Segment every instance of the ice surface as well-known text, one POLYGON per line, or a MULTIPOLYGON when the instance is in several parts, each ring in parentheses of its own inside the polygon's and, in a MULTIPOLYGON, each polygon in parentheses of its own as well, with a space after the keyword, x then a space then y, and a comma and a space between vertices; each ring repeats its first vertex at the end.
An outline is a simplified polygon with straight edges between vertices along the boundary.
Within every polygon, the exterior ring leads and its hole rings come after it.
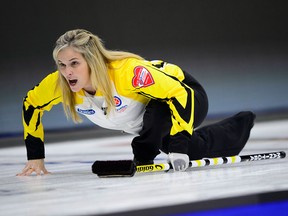
MULTIPOLYGON (((46 145, 46 168, 53 173, 52 175, 20 177, 14 175, 23 169, 26 161, 26 152, 25 147, 0 148, 0 215, 23 215, 38 215, 93 215, 164 206, 231 197, 267 192, 288 190, 288 159, 271 160, 205 167, 193 168, 186 172, 178 173, 168 172, 148 173, 136 173, 134 177, 100 178, 91 172, 91 166, 95 160, 108 160, 133 159, 130 144, 132 136, 117 137, 54 143, 46 145)), ((252 154, 283 150, 288 152, 288 120, 255 123, 250 139, 241 154, 252 154)), ((166 155, 162 154, 156 158, 156 162, 166 161, 166 155)))

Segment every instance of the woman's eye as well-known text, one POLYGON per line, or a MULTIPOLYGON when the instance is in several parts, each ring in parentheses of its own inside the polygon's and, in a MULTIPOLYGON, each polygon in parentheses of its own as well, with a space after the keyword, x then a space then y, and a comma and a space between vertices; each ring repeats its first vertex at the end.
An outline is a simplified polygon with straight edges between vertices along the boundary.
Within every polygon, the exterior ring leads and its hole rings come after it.
POLYGON ((61 63, 58 63, 58 67, 63 68, 65 67, 65 64, 61 63))
POLYGON ((70 64, 73 66, 75 66, 79 64, 77 61, 74 61, 70 64))

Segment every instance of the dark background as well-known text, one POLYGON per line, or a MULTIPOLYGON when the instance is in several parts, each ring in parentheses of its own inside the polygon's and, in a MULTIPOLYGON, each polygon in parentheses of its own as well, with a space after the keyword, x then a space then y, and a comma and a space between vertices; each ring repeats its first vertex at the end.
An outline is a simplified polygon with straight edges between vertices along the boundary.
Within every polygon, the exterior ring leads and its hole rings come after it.
MULTIPOLYGON (((252 110, 261 117, 276 113, 285 113, 288 109, 288 61, 288 22, 288 1, 266 0, 240 0, 136 0, 96 0, 22 1, 11 0, 2 5, 0 10, 1 34, 1 45, 0 72, 1 86, 0 97, 1 101, 0 112, 0 135, 5 136, 22 133, 21 113, 22 105, 22 99, 28 91, 49 73, 56 69, 52 57, 52 52, 56 39, 68 30, 76 28, 84 28, 93 32, 103 39, 107 48, 134 52, 148 59, 162 59, 176 64, 192 74, 203 84, 207 91, 210 103, 208 119, 216 116, 221 117, 243 110, 252 110)), ((71 121, 67 121, 60 105, 44 116, 44 125, 47 130, 53 130, 92 126, 87 120, 81 125, 74 125, 71 121)))

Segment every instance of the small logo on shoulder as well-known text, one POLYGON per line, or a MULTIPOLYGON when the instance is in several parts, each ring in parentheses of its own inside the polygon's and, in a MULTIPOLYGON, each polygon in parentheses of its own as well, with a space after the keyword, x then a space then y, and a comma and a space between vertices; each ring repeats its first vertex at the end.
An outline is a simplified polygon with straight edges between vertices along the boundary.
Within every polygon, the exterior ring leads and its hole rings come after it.
POLYGON ((142 66, 138 66, 134 68, 134 76, 132 80, 132 86, 138 88, 147 87, 154 84, 154 80, 151 73, 144 67, 142 66))
POLYGON ((91 115, 95 114, 95 110, 91 109, 83 109, 77 108, 77 112, 85 115, 91 115))

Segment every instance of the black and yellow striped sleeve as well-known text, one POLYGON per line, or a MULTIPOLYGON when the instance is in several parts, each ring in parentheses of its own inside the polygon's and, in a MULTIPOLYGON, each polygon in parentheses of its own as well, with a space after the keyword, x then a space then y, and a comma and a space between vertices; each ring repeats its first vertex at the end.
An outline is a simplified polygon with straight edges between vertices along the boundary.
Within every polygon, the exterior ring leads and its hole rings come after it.
POLYGON ((46 77, 37 85, 29 91, 23 101, 23 106, 22 119, 24 131, 24 138, 27 150, 27 156, 28 160, 35 159, 40 159, 45 157, 44 144, 44 131, 42 123, 42 118, 44 111, 48 111, 55 105, 62 101, 61 92, 55 87, 57 86, 58 72, 54 72, 46 77))

